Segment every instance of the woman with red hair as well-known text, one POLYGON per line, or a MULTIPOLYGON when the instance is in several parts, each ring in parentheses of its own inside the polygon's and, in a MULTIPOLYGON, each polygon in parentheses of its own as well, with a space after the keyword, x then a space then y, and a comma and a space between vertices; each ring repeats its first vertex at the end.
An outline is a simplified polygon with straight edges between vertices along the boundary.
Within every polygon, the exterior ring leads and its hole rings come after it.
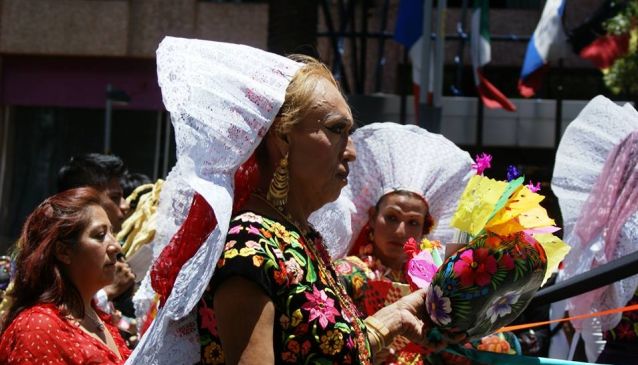
POLYGON ((84 364, 89 363, 122 364, 130 353, 108 315, 96 308, 92 299, 98 290, 112 282, 115 274, 115 265, 120 248, 112 233, 112 227, 105 210, 108 199, 92 188, 79 188, 62 192, 47 199, 36 208, 27 219, 19 239, 14 287, 10 294, 13 301, 2 323, 0 342, 0 364, 48 363, 53 364, 84 364))

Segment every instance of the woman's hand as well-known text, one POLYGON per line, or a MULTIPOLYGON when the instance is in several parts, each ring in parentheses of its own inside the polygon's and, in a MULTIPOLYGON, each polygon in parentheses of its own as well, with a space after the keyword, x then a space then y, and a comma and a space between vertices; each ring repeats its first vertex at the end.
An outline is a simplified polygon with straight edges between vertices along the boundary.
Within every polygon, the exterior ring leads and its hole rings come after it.
POLYGON ((452 338, 443 338, 439 341, 429 341, 428 336, 433 325, 426 311, 425 303, 427 295, 427 289, 421 289, 410 294, 402 298, 398 301, 381 309, 372 316, 380 321, 388 328, 389 332, 388 338, 384 339, 388 345, 396 335, 401 335, 413 342, 435 351, 440 351, 449 344, 462 342, 466 337, 463 333, 452 338))

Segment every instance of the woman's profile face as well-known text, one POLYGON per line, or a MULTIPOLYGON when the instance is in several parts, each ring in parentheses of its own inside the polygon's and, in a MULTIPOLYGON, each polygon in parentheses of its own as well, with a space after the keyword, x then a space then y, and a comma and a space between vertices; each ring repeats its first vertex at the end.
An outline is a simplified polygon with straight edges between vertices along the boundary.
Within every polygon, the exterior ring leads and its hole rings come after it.
POLYGON ((312 107, 304 118, 292 127, 287 137, 290 145, 289 150, 289 165, 291 189, 299 190, 299 195, 302 199, 306 199, 316 209, 336 199, 347 182, 349 171, 348 163, 356 159, 354 146, 350 137, 350 131, 353 126, 353 119, 349 108, 338 89, 328 81, 321 79, 314 90, 314 102, 312 107))
POLYGON ((117 254, 120 253, 120 248, 112 232, 112 227, 106 212, 101 206, 96 205, 92 205, 86 208, 89 219, 87 225, 80 235, 77 243, 70 255, 70 262, 68 266, 69 274, 75 285, 79 288, 96 291, 105 286, 111 284, 114 278, 116 258, 117 254))
POLYGON ((373 232, 373 251, 375 256, 386 266, 396 269, 401 268, 407 258, 403 250, 403 246, 410 237, 419 240, 423 234, 423 230, 427 211, 427 207, 424 201, 417 197, 413 196, 394 193, 391 193, 381 198, 378 210, 373 206, 370 210, 369 225, 373 232))

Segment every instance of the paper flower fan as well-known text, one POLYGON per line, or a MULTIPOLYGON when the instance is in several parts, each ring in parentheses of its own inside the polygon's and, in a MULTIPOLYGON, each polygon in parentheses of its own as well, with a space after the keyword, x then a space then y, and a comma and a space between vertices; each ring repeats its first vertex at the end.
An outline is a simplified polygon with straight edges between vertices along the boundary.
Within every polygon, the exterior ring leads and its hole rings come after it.
POLYGON ((553 269, 566 254, 567 246, 550 233, 558 229, 539 203, 543 200, 543 196, 533 192, 523 184, 523 176, 509 182, 498 181, 482 176, 474 176, 467 185, 452 221, 453 226, 471 235, 474 239, 466 246, 448 258, 438 270, 432 282, 427 301, 427 308, 431 319, 442 331, 463 332, 474 338, 482 337, 511 322, 522 312, 539 288, 549 276, 553 269))

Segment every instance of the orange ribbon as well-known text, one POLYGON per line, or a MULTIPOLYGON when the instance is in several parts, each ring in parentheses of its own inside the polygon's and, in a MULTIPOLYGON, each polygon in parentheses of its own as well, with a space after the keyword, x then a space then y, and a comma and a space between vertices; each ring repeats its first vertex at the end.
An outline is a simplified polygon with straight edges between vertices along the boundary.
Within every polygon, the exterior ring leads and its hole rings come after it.
POLYGON ((539 322, 535 322, 526 324, 503 327, 495 332, 498 333, 513 331, 537 327, 553 323, 557 323, 562 322, 580 319, 584 319, 589 318, 607 315, 631 311, 638 310, 638 304, 602 311, 570 317, 553 320, 539 322))

